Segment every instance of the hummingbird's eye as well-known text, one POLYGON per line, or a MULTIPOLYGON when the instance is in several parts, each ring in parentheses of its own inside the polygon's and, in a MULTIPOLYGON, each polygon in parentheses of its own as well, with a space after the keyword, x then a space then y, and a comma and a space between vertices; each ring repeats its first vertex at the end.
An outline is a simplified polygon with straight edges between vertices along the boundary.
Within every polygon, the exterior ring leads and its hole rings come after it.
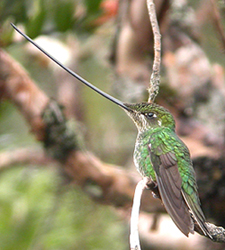
POLYGON ((143 114, 148 118, 152 118, 157 116, 153 113, 151 112, 150 112, 143 114))

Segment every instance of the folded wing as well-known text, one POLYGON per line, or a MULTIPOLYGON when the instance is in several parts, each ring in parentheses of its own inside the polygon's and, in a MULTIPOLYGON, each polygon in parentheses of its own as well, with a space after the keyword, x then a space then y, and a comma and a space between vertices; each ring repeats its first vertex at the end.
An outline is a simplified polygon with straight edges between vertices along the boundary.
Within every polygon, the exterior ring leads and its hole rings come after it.
POLYGON ((159 155, 156 155, 153 150, 149 147, 150 156, 154 170, 155 169, 157 182, 162 201, 168 213, 171 217, 174 222, 177 226, 187 237, 189 233, 194 233, 194 224, 191 218, 188 207, 184 199, 181 191, 182 181, 178 168, 176 158, 174 153, 172 152, 163 153, 159 155))

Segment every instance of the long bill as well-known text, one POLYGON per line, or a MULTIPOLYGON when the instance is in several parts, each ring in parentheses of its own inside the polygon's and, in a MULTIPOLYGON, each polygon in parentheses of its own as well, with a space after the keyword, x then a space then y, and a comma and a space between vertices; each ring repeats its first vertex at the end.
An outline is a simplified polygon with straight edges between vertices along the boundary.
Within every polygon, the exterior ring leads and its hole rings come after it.
POLYGON ((104 97, 126 110, 130 110, 124 103, 108 94, 104 92, 83 78, 73 71, 67 67, 65 66, 52 56, 42 48, 38 45, 29 37, 20 30, 12 23, 11 22, 11 26, 26 39, 36 47, 48 57, 65 70, 71 75, 90 88, 104 97))

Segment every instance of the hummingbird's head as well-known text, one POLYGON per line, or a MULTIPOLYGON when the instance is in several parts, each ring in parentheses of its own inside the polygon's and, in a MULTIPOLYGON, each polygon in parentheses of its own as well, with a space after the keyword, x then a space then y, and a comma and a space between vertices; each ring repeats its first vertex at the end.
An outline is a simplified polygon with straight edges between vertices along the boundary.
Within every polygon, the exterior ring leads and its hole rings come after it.
POLYGON ((150 103, 142 102, 143 103, 129 104, 125 103, 124 105, 128 108, 125 110, 130 117, 131 117, 138 129, 138 131, 145 131, 149 129, 160 127, 166 127, 175 130, 175 122, 173 117, 171 113, 166 109, 165 108, 154 103, 150 103))

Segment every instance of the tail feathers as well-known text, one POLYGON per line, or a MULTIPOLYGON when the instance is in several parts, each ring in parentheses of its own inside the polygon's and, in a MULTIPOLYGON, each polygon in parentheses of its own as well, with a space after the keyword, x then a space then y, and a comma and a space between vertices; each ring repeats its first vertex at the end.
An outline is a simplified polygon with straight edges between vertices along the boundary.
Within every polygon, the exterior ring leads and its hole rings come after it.
MULTIPOLYGON (((196 204, 186 192, 182 191, 183 196, 192 214, 194 219, 197 223, 200 228, 205 236, 210 237, 208 238, 213 239, 213 237, 210 233, 206 224, 205 217, 203 213, 199 204, 196 204)), ((198 199, 197 196, 196 198, 198 199)))

